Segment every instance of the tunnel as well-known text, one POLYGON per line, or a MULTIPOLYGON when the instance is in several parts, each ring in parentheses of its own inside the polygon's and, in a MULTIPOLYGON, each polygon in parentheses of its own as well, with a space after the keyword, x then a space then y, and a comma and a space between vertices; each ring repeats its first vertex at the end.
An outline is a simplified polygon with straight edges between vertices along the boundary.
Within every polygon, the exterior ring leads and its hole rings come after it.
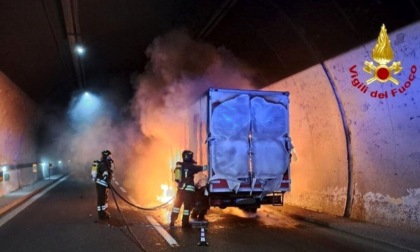
MULTIPOLYGON (((284 13, 273 20, 254 19, 252 24, 244 18, 253 8, 242 3, 234 5, 231 0, 231 5, 224 6, 230 13, 219 14, 220 20, 213 26, 203 30, 192 40, 201 41, 209 34, 208 43, 218 44, 225 43, 227 47, 238 48, 237 59, 243 59, 248 65, 253 58, 255 78, 251 80, 241 77, 247 84, 233 86, 239 88, 290 92, 290 132, 296 157, 291 162, 291 191, 285 194, 285 203, 308 209, 366 222, 420 231, 420 117, 420 84, 419 79, 420 31, 419 10, 415 13, 415 18, 389 32, 381 21, 375 22, 374 31, 370 30, 369 39, 348 34, 345 38, 340 38, 341 33, 328 42, 335 43, 349 42, 340 51, 323 54, 320 47, 329 47, 325 43, 316 49, 313 43, 327 32, 322 28, 318 35, 306 33, 276 4, 270 6, 278 9, 276 13, 284 13), (298 41, 295 46, 292 38, 281 44, 289 52, 283 56, 280 50, 269 50, 270 46, 276 45, 282 36, 270 36, 275 32, 288 34, 287 29, 295 31, 290 35, 298 41), (249 27, 242 30, 236 20, 241 20, 243 25, 251 26, 258 20, 267 29, 259 29, 258 34, 240 34, 255 30, 249 27), (232 42, 223 41, 222 35, 232 33, 232 42), (289 23, 288 28, 276 27, 276 21, 289 23), (380 60, 378 54, 383 55, 386 50, 388 58, 380 60), (260 38, 246 41, 247 36, 260 38), (267 43, 264 45, 255 45, 251 43, 267 43), (263 48, 257 56, 257 51, 259 47, 263 48), (252 85, 253 80, 261 85, 252 85), (228 21, 236 24, 228 26, 228 21)), ((59 141, 61 132, 51 132, 50 125, 61 126, 67 121, 49 114, 54 103, 42 103, 37 96, 28 95, 24 86, 15 82, 31 84, 31 80, 18 78, 18 74, 6 66, 14 63, 10 60, 0 65, 0 163, 0 195, 4 195, 20 187, 28 185, 46 176, 49 160, 54 160, 54 166, 58 168, 58 156, 45 157, 39 145, 48 146, 48 141, 59 141)), ((211 71, 193 61, 187 66, 201 73, 211 71)), ((6 49, 1 49, 0 54, 9 59, 14 59, 6 49)), ((199 53, 207 50, 208 44, 202 47, 194 47, 199 53)), ((122 73, 109 71, 105 79, 122 73)), ((79 152, 90 152, 89 145, 84 145, 79 152)), ((63 73, 63 69, 56 69, 51 78, 63 73)), ((128 99, 111 101, 115 104, 126 103, 128 99)), ((200 54, 203 60, 211 58, 211 54, 200 54)), ((157 108, 166 100, 153 101, 157 108)), ((192 93, 178 92, 179 98, 192 93)), ((209 50, 219 55, 221 48, 209 50)), ((216 82, 228 75, 211 79, 216 82)), ((196 75, 188 80, 196 80, 202 78, 196 75)), ((232 66, 225 66, 226 71, 233 70, 232 66)), ((138 70, 137 75, 144 79, 144 75, 138 70)), ((354 23, 345 29, 355 29, 354 23)), ((61 89, 70 94, 67 86, 61 89)), ((159 92, 152 88, 147 93, 159 92)), ((113 147, 122 147, 121 141, 113 147)), ((89 83, 88 73, 84 84, 89 83)), ((149 46, 149 56, 154 54, 149 46)), ((153 40, 156 47, 160 40, 153 40)), ((162 59, 150 57, 150 61, 162 59)), ((65 106, 72 104, 69 98, 65 106)), ((67 111, 58 114, 67 116, 67 111)), ((124 87, 123 93, 131 88, 124 87)), ((167 92, 177 92, 169 88, 167 92)), ((54 85, 67 85, 62 82, 54 85)), ((111 120, 120 120, 117 116, 111 120)), ((255 12, 262 11, 256 7, 255 12)), ((139 92, 133 96, 140 96, 139 92)))

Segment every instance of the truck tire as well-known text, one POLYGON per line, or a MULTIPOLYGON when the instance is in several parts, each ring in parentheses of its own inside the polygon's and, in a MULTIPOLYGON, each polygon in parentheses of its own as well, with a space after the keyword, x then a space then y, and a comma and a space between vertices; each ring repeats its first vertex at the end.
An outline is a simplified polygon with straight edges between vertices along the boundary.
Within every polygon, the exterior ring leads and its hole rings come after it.
POLYGON ((247 213, 256 213, 258 208, 254 207, 246 207, 248 208, 244 207, 241 207, 240 209, 247 213))
POLYGON ((256 213, 257 212, 257 208, 249 208, 247 209, 249 213, 256 213))

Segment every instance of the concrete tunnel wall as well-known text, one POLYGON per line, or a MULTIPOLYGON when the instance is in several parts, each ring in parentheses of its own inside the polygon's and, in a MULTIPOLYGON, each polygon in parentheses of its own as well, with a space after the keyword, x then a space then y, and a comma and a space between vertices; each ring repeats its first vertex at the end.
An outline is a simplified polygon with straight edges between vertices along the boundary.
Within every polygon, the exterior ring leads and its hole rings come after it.
POLYGON ((375 40, 349 52, 312 67, 300 73, 266 87, 265 90, 283 90, 290 91, 290 100, 291 136, 297 152, 298 161, 293 161, 291 166, 292 190, 285 197, 286 203, 314 210, 374 223, 419 231, 420 227, 420 76, 420 22, 388 34, 395 57, 388 65, 395 61, 400 61, 403 69, 400 73, 392 76, 399 81, 398 86, 390 81, 383 83, 376 81, 366 85, 368 79, 373 76, 363 70, 365 61, 372 61, 372 50, 377 42, 375 40), (365 84, 366 88, 358 87, 357 82, 365 84))
POLYGON ((34 175, 31 168, 25 168, 20 170, 16 169, 16 165, 29 164, 37 161, 36 154, 36 139, 35 134, 39 111, 37 105, 4 74, 0 70, 0 168, 5 167, 6 171, 2 172, 3 178, 9 178, 0 182, 0 196, 7 193, 15 190, 23 186, 33 183, 37 178, 36 174, 34 175))

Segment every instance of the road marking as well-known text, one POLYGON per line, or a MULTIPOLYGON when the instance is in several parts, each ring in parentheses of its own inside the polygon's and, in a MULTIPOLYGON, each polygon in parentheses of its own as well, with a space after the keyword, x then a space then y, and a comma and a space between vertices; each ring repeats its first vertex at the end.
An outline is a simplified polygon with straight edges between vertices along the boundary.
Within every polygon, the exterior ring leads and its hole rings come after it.
POLYGON ((120 186, 121 187, 119 187, 122 192, 127 193, 127 192, 124 188, 120 186))
POLYGON ((115 180, 115 184, 120 185, 119 182, 115 180))
POLYGON ((179 246, 175 239, 165 230, 163 228, 154 218, 150 216, 146 216, 149 221, 153 226, 162 236, 168 243, 170 246, 174 247, 179 246))
POLYGON ((34 202, 41 197, 50 190, 69 177, 69 175, 68 175, 55 182, 44 190, 37 194, 33 196, 26 201, 18 207, 13 210, 7 214, 3 216, 0 220, 0 227, 10 220, 34 202))

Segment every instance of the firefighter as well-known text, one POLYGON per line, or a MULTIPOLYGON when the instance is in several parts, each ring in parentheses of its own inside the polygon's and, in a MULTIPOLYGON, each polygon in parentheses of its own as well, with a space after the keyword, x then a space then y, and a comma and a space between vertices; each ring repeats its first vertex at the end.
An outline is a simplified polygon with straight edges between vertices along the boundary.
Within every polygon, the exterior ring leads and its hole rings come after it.
POLYGON ((193 156, 193 152, 189 150, 184 150, 182 153, 183 162, 177 162, 175 172, 178 168, 180 171, 180 176, 177 189, 176 196, 173 206, 171 216, 170 227, 174 227, 174 224, 180 212, 181 207, 183 204, 182 223, 182 228, 192 228, 189 222, 190 212, 193 206, 194 202, 195 189, 193 176, 197 173, 205 169, 203 166, 198 166, 194 160, 193 156))
POLYGON ((194 177, 195 189, 194 202, 193 208, 191 214, 191 218, 194 220, 201 221, 199 222, 205 221, 205 216, 207 212, 208 209, 210 208, 207 187, 206 187, 208 179, 207 171, 203 171, 195 174, 194 177))
POLYGON ((206 187, 202 187, 200 188, 196 187, 196 191, 194 197, 195 204, 191 213, 191 219, 196 220, 201 222, 205 221, 206 222, 205 216, 209 207, 209 202, 208 193, 206 187))
POLYGON ((104 150, 100 159, 97 166, 97 172, 95 182, 96 182, 97 200, 97 207, 98 215, 99 219, 109 219, 110 215, 108 211, 108 194, 111 181, 113 174, 113 161, 111 157, 111 152, 108 150, 104 150))

